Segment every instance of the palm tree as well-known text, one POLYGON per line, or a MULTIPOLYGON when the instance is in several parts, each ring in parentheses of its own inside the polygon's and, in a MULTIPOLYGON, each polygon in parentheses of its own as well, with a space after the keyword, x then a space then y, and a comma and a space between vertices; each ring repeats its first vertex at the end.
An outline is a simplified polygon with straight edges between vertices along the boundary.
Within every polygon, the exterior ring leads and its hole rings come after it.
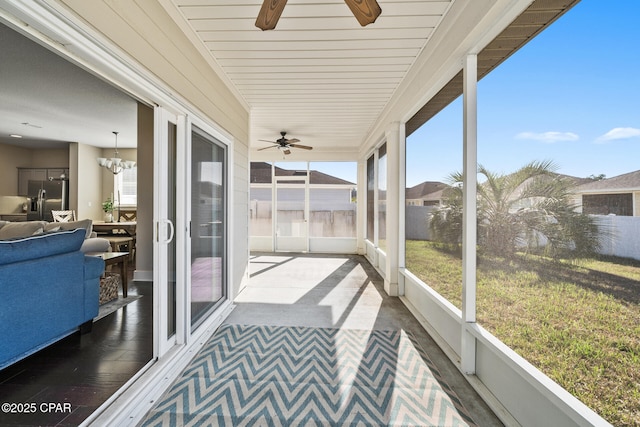
MULTIPOLYGON (((477 171, 486 179, 477 186, 478 219, 478 243, 480 248, 493 255, 508 256, 519 250, 530 250, 534 248, 543 248, 547 254, 554 256, 561 254, 577 257, 593 255, 598 249, 600 231, 593 217, 577 212, 571 200, 571 189, 574 185, 568 177, 554 173, 558 169, 552 161, 529 163, 512 174, 504 175, 493 173, 480 165, 477 171)), ((449 178, 451 186, 445 194, 445 204, 433 213, 430 219, 430 227, 437 240, 450 244, 460 243, 462 227, 462 173, 454 173, 449 178)))

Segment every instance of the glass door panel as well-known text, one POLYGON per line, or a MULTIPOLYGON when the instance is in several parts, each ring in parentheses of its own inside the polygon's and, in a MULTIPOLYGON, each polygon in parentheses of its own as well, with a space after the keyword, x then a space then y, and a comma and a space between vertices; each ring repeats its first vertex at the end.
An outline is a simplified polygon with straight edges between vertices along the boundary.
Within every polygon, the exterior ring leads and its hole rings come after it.
POLYGON ((377 176, 378 188, 377 187, 378 195, 378 248, 386 253, 387 248, 386 245, 386 207, 387 179, 387 151, 386 142, 378 149, 378 172, 377 176))
POLYGON ((179 121, 177 116, 160 107, 156 107, 155 115, 154 172, 154 296, 154 326, 157 331, 155 346, 155 355, 160 357, 179 341, 177 337, 180 330, 179 319, 177 312, 177 260, 177 247, 174 239, 175 235, 177 191, 177 175, 178 157, 177 148, 180 143, 180 137, 184 135, 184 120, 179 121))
POLYGON ((301 178, 291 179, 287 179, 276 177, 276 232, 275 247, 276 251, 303 252, 308 250, 308 231, 307 176, 301 178))
MULTIPOLYGON (((177 132, 176 124, 168 123, 168 144, 167 148, 168 162, 167 175, 168 185, 166 190, 167 194, 167 218, 169 224, 176 225, 176 177, 177 155, 177 146, 176 142, 177 132)), ((168 294, 167 339, 176 334, 176 267, 177 261, 176 242, 176 238, 171 238, 167 244, 167 290, 168 294)))
POLYGON ((192 330, 196 328, 213 309, 225 299, 226 281, 226 204, 227 194, 226 171, 227 163, 225 146, 211 136, 194 127, 191 139, 191 304, 191 320, 192 330))

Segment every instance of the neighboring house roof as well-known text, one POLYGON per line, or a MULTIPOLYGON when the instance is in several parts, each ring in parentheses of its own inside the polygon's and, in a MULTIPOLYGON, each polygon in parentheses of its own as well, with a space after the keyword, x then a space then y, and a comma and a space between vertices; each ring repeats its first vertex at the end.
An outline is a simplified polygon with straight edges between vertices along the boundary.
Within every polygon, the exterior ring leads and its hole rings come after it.
POLYGON ((578 177, 562 174, 554 174, 557 175, 557 176, 567 180, 571 181, 574 186, 578 186, 582 185, 586 183, 592 182, 592 178, 584 178, 578 177))
POLYGON ((406 189, 405 195, 406 199, 411 199, 409 200, 417 199, 438 200, 442 198, 442 193, 444 189, 448 187, 448 185, 441 182, 435 181, 426 181, 406 189))
POLYGON ((631 172, 610 178, 596 181, 591 180, 587 183, 581 185, 576 188, 576 192, 583 193, 614 192, 612 191, 636 191, 640 190, 640 170, 631 172))
POLYGON ((264 162, 251 162, 250 167, 250 183, 271 183, 271 177, 272 173, 271 168, 271 164, 264 162))
POLYGON ((591 178, 583 178, 552 172, 548 175, 534 178, 530 178, 525 181, 519 186, 515 190, 512 197, 515 198, 520 197, 522 193, 526 187, 533 179, 540 179, 540 178, 549 180, 554 179, 561 179, 567 181, 574 187, 580 186, 585 183, 592 182, 591 178))
MULTIPOLYGON (((252 162, 250 169, 250 183, 271 183, 271 164, 266 162, 252 162)), ((317 185, 346 185, 355 186, 356 184, 312 169, 309 173, 309 183, 317 185)), ((283 168, 275 167, 275 172, 277 176, 293 176, 300 175, 304 176, 304 171, 281 169, 283 168)))

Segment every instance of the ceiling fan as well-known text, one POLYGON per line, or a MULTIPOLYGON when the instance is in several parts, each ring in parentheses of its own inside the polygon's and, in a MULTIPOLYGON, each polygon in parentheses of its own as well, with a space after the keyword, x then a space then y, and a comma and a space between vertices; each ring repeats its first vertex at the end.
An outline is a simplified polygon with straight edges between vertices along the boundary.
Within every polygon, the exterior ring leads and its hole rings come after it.
POLYGON ((267 142, 275 145, 266 147, 257 150, 260 151, 272 148, 277 148, 281 150, 286 155, 291 153, 290 148, 298 148, 308 150, 312 150, 312 147, 299 144, 295 144, 300 140, 295 138, 289 139, 285 138, 286 132, 284 131, 280 131, 281 137, 275 141, 261 140, 258 141, 267 142))
MULTIPOLYGON (((255 22, 255 26, 263 30, 270 30, 275 28, 284 8, 286 4, 287 0, 263 0, 262 6, 255 22)), ((345 0, 345 2, 362 27, 374 22, 381 13, 381 9, 376 0, 345 0)))

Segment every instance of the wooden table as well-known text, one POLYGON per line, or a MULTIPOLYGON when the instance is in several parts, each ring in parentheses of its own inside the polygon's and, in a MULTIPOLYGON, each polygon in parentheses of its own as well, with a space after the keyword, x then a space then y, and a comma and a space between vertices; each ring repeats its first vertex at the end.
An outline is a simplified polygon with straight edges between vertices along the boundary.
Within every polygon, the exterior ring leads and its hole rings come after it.
POLYGON ((101 257, 105 263, 105 267, 111 265, 120 266, 120 270, 121 274, 123 291, 123 298, 126 298, 128 293, 128 282, 127 278, 128 266, 129 252, 90 252, 85 255, 101 257))
POLYGON ((94 220, 92 223, 94 231, 98 234, 105 234, 110 235, 115 233, 115 231, 122 230, 129 236, 135 236, 137 223, 136 221, 108 222, 102 221, 98 221, 94 220))
POLYGON ((135 239, 137 222, 135 221, 107 222, 94 220, 92 223, 93 229, 99 236, 109 240, 113 252, 117 252, 123 250, 125 246, 127 251, 130 253, 130 258, 133 262, 133 258, 135 249, 135 239))

